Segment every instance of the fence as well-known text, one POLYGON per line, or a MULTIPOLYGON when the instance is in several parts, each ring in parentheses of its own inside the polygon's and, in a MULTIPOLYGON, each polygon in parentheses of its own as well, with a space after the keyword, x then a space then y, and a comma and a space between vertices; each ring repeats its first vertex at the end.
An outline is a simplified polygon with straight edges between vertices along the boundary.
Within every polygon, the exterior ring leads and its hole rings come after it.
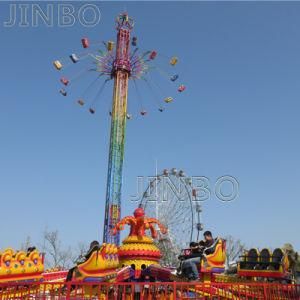
POLYGON ((173 282, 169 283, 153 282, 137 283, 139 282, 121 283, 66 283, 68 284, 54 282, 48 283, 42 283, 4 284, 0 284, 0 300, 6 300, 10 299, 21 300, 77 300, 81 299, 118 300, 164 300, 215 299, 231 299, 236 300, 240 299, 251 300, 258 300, 262 299, 271 300, 287 300, 289 299, 300 300, 300 285, 260 283, 197 283, 173 282))

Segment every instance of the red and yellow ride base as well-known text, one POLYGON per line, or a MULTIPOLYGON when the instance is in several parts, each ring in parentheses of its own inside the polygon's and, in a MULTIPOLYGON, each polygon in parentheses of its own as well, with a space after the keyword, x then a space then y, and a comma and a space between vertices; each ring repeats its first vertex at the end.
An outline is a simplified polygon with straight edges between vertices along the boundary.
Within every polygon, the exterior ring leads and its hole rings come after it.
POLYGON ((6 248, 0 255, 0 283, 7 282, 27 282, 38 281, 42 280, 42 274, 44 270, 44 255, 35 250, 28 254, 23 251, 15 251, 11 248, 6 248))

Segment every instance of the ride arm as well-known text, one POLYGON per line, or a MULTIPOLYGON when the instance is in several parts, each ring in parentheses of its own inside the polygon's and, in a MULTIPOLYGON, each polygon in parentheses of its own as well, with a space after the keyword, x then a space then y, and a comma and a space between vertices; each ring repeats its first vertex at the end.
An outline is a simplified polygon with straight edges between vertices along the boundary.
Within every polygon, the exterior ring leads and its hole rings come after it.
POLYGON ((115 235, 120 231, 123 230, 125 225, 129 225, 130 227, 130 235, 133 232, 136 226, 136 219, 130 216, 126 216, 128 217, 124 217, 120 222, 119 221, 116 225, 112 230, 112 234, 115 235))
POLYGON ((163 234, 166 234, 167 232, 167 228, 161 223, 156 219, 154 218, 147 218, 145 222, 146 226, 146 228, 150 230, 152 238, 156 238, 157 236, 157 232, 154 226, 154 224, 157 224, 160 230, 163 234))

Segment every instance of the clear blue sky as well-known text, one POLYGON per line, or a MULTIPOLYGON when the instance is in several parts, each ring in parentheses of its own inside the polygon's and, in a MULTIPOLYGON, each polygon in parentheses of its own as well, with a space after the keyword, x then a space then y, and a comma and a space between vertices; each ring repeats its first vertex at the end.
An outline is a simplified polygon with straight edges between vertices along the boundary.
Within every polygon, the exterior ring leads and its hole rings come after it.
MULTIPOLYGON (((0 136, 1 144, 0 167, 0 229, 0 249, 9 246, 18 247, 28 234, 36 244, 45 228, 58 229, 66 245, 75 245, 79 241, 88 242, 102 235, 108 151, 109 119, 107 112, 111 99, 110 91, 106 92, 102 112, 100 104, 97 114, 93 116, 79 107, 69 98, 63 98, 58 94, 59 76, 52 66, 52 61, 80 49, 80 39, 86 35, 95 40, 107 40, 115 37, 114 18, 125 6, 136 22, 135 31, 143 48, 153 48, 163 53, 178 55, 180 59, 179 70, 187 87, 187 91, 162 114, 153 112, 143 119, 138 118, 128 123, 125 156, 123 194, 123 216, 131 213, 134 207, 128 200, 136 189, 136 175, 153 175, 157 158, 159 169, 175 167, 183 169, 190 175, 202 175, 210 178, 212 185, 218 177, 229 174, 236 177, 240 184, 240 196, 235 202, 224 204, 213 197, 204 204, 204 222, 206 227, 219 235, 230 234, 243 240, 248 246, 275 247, 289 241, 300 251, 299 231, 300 125, 300 2, 155 2, 149 3, 125 2, 98 2, 103 17, 98 26, 90 29, 77 24, 70 28, 48 28, 42 25, 37 28, 3 28, 3 21, 8 18, 8 3, 0 3, 1 30, 0 83, 0 136)), ((134 109, 137 104, 129 92, 130 107, 134 109)))

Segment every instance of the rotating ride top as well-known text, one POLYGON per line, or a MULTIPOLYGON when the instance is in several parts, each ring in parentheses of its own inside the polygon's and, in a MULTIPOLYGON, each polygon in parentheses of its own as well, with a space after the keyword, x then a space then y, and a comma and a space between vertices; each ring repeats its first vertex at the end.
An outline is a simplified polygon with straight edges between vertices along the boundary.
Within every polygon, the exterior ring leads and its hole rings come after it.
MULTIPOLYGON (((137 37, 131 35, 134 23, 127 13, 121 13, 116 20, 117 38, 116 47, 114 41, 102 42, 105 48, 96 51, 92 51, 93 45, 87 38, 82 38, 82 45, 86 52, 82 54, 71 53, 70 58, 70 63, 64 64, 62 60, 56 60, 53 64, 57 70, 68 69, 68 65, 72 64, 79 65, 87 62, 88 66, 81 69, 73 76, 62 76, 60 80, 63 86, 59 91, 63 96, 67 96, 69 92, 67 89, 72 87, 83 76, 92 73, 97 73, 96 77, 82 94, 76 101, 80 106, 84 106, 88 102, 88 95, 95 91, 94 87, 96 86, 96 91, 90 102, 89 110, 93 115, 96 111, 96 106, 103 96, 104 88, 110 81, 114 80, 112 107, 109 111, 111 118, 111 127, 106 196, 103 241, 119 245, 120 241, 119 232, 114 237, 111 233, 112 228, 120 221, 121 211, 121 194, 125 136, 126 120, 132 119, 133 114, 128 111, 127 100, 129 84, 129 79, 132 83, 139 103, 141 116, 146 116, 147 114, 143 99, 148 97, 153 100, 159 112, 166 110, 164 105, 168 105, 176 98, 166 92, 155 79, 151 77, 152 71, 157 71, 157 74, 168 80, 171 85, 177 84, 179 78, 178 74, 173 71, 178 62, 178 57, 174 56, 166 59, 165 55, 161 55, 155 50, 151 50, 141 51, 137 46, 137 37), (137 82, 143 82, 148 90, 147 96, 142 96, 137 82), (163 69, 158 63, 160 58, 173 70, 171 72, 163 69), (134 49, 130 51, 130 43, 134 49), (101 85, 96 84, 102 80, 101 85)), ((177 93, 181 93, 187 88, 182 84, 178 84, 174 90, 177 93)))
POLYGON ((164 225, 154 218, 150 218, 146 216, 144 210, 141 208, 137 208, 134 212, 134 216, 128 216, 124 218, 119 222, 118 222, 113 230, 113 235, 124 229, 125 225, 130 225, 130 232, 127 238, 124 239, 119 249, 118 253, 121 266, 127 266, 134 267, 135 272, 134 277, 140 277, 142 269, 145 269, 150 266, 159 264, 162 254, 158 247, 154 243, 153 239, 157 238, 158 234, 155 225, 157 226, 160 232, 164 233, 168 232, 164 225), (146 235, 146 230, 150 230, 151 236, 146 235))

